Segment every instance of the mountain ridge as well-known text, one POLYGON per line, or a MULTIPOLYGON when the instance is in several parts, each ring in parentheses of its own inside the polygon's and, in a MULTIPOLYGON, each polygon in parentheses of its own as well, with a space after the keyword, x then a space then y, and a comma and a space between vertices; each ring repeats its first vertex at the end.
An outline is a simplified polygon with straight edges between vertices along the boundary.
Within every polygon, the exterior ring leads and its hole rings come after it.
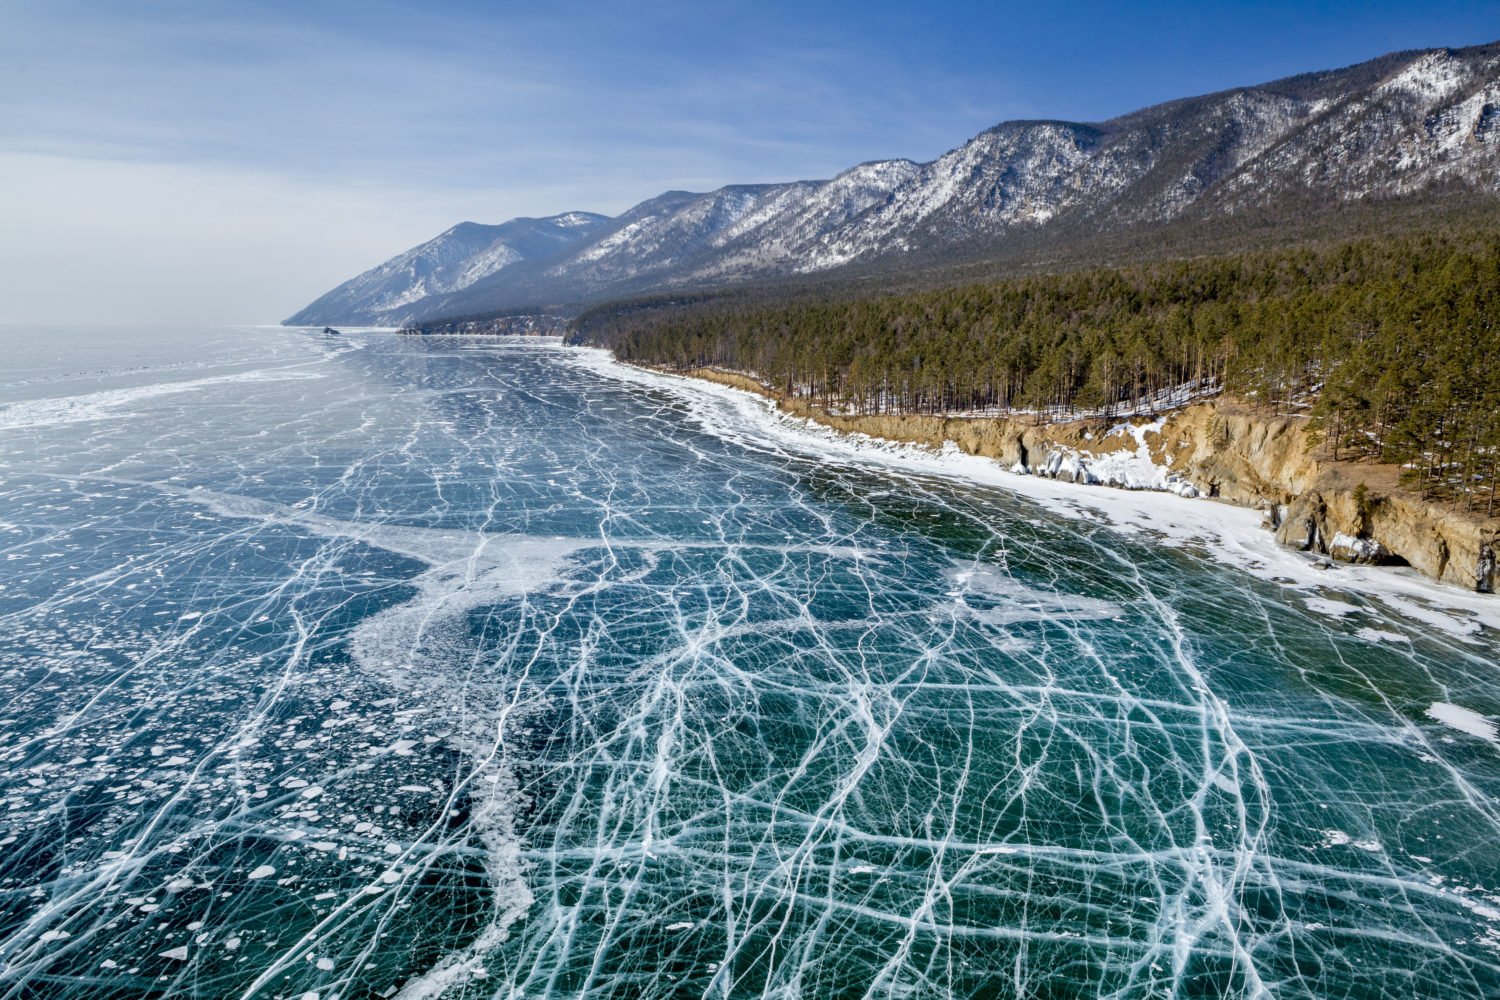
POLYGON ((1445 200, 1494 201, 1500 193, 1500 41, 1474 47, 1404 50, 1339 69, 1313 71, 1269 82, 1168 101, 1097 123, 1042 119, 999 122, 926 164, 900 159, 866 161, 825 180, 730 185, 708 192, 667 191, 611 219, 585 212, 518 220, 460 233, 454 228, 342 284, 287 320, 288 324, 367 323, 392 325, 532 306, 568 311, 610 298, 849 270, 926 266, 941 259, 1002 254, 1019 246, 1070 248, 1110 235, 1148 234, 1176 222, 1213 224, 1254 211, 1293 215, 1330 211, 1345 203, 1378 204, 1440 190, 1445 200), (521 223, 557 230, 546 241, 521 223))

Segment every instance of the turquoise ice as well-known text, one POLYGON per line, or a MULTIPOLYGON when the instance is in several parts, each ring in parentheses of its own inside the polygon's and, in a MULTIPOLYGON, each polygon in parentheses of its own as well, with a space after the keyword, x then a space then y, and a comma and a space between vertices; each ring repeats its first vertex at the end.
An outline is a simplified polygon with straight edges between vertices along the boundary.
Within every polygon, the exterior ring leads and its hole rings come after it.
POLYGON ((1076 490, 1075 510, 915 463, 861 461, 731 395, 609 369, 598 357, 552 343, 264 330, 5 333, 12 363, 0 384, 0 997, 180 997, 1482 997, 1500 994, 1500 633, 1466 596, 1445 604, 1408 581, 1390 594, 1216 558, 1216 546, 1172 525, 1219 508, 1164 496, 1157 532, 1110 515, 1111 494, 1076 490))

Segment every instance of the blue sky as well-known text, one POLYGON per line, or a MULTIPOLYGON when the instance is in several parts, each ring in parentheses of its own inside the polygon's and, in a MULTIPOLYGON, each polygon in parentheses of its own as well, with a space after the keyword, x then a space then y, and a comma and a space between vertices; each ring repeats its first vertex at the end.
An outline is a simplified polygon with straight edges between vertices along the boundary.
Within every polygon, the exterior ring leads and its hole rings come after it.
POLYGON ((581 208, 614 214, 663 190, 830 175, 861 160, 899 156, 928 160, 998 121, 1019 116, 1099 120, 1162 100, 1359 61, 1394 49, 1473 44, 1500 38, 1500 3, 961 3, 468 3, 94 2, 2 0, 6 30, 0 37, 0 185, 12 195, 0 205, 0 268, 15 284, 0 301, 0 320, 92 321, 108 317, 177 322, 275 320, 340 280, 465 218, 487 222, 581 208))

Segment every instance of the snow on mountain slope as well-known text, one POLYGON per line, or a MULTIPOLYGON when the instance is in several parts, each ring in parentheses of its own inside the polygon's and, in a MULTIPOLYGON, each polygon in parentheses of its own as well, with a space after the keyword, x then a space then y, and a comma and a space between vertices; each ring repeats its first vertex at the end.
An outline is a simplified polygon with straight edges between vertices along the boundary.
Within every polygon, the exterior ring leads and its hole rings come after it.
POLYGON ((995 254, 1026 233, 1085 244, 1099 233, 1139 230, 1185 218, 1210 221, 1255 207, 1296 212, 1353 200, 1377 200, 1441 189, 1444 199, 1500 197, 1500 43, 1466 49, 1396 53, 1355 66, 1170 102, 1101 123, 1028 121, 1000 123, 926 165, 896 159, 861 164, 829 180, 730 186, 706 193, 666 192, 613 219, 581 213, 487 227, 466 223, 337 288, 288 322, 348 322, 467 315, 545 302, 567 308, 611 296, 825 271, 854 264, 884 266, 956 253, 995 254))
POLYGON ((1266 205, 1292 195, 1329 197, 1346 201, 1405 195, 1453 182, 1492 195, 1500 193, 1500 138, 1493 125, 1500 89, 1500 49, 1489 45, 1483 49, 1415 54, 1408 64, 1375 87, 1330 101, 1320 115, 1253 161, 1224 185, 1221 201, 1227 211, 1251 204, 1266 205))
POLYGON ((999 125, 929 164, 924 165, 895 190, 891 198, 868 215, 820 238, 817 251, 804 262, 802 271, 820 270, 881 252, 910 250, 929 239, 962 238, 980 229, 1043 223, 1098 182, 1084 179, 1090 162, 1089 150, 1098 137, 1091 127, 1064 123, 1028 122, 999 125))
POLYGON ((670 211, 653 212, 631 222, 612 235, 550 267, 547 274, 576 282, 587 288, 605 287, 612 281, 658 274, 674 282, 796 268, 822 235, 838 229, 859 214, 887 199, 895 188, 917 171, 917 164, 900 160, 861 164, 828 181, 730 187, 691 197, 670 211))
POLYGON ((725 251, 719 259, 701 267, 695 276, 706 277, 758 272, 785 265, 790 270, 801 270, 816 252, 819 241, 830 232, 834 232, 864 212, 885 203, 896 189, 919 171, 918 165, 908 160, 874 161, 853 167, 825 183, 798 186, 794 196, 783 199, 771 209, 747 219, 722 245, 725 251))
POLYGON ((573 212, 544 219, 518 219, 494 226, 465 222, 337 287, 288 320, 289 324, 359 323, 373 325, 398 325, 414 317, 410 306, 434 297, 459 291, 522 260, 548 258, 575 245, 608 221, 608 217, 582 212, 573 212))

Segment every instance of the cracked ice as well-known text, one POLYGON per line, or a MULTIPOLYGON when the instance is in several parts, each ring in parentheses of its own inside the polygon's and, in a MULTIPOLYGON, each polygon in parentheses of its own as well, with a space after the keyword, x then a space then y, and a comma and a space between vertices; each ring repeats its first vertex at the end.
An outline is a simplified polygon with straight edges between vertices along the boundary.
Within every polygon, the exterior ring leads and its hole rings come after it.
POLYGON ((556 343, 254 330, 225 336, 160 334, 148 365, 122 363, 129 346, 78 332, 67 362, 33 358, 0 387, 0 997, 1076 996, 1480 997, 1500 992, 1500 678, 1493 618, 1406 581, 1386 595, 1216 559, 1217 541, 1153 528, 1199 517, 1177 497, 1138 498, 1134 523, 1083 488, 1048 499, 953 477, 922 462, 864 461, 732 394, 629 371, 556 343))

